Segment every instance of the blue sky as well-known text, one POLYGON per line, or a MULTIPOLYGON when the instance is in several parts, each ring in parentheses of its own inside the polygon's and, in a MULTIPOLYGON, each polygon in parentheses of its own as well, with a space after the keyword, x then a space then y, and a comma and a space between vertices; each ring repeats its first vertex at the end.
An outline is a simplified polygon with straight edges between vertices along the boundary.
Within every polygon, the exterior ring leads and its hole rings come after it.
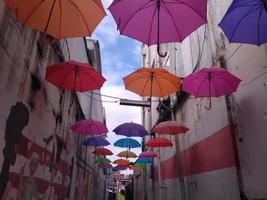
MULTIPOLYGON (((92 39, 95 39, 99 41, 100 45, 102 68, 102 73, 107 80, 101 90, 102 94, 110 95, 127 99, 141 99, 138 95, 124 89, 124 86, 122 78, 140 67, 140 43, 134 40, 124 36, 120 36, 114 20, 108 10, 106 9, 107 15, 98 26, 92 36, 92 39)), ((114 128, 123 123, 132 121, 141 124, 141 109, 138 107, 123 106, 118 103, 112 103, 104 102, 103 104, 105 108, 107 121, 107 126, 109 130, 108 137, 107 139, 113 144, 117 140, 124 137, 118 136, 112 132, 114 128)), ((119 148, 111 146, 106 147, 113 151, 115 155, 121 151, 126 150, 125 148, 119 148)), ((105 9, 109 6, 112 0, 103 1, 105 9)), ((131 150, 138 154, 141 152, 140 148, 131 150)), ((113 99, 102 97, 102 100, 113 101, 116 99, 113 99)), ((119 158, 115 156, 111 156, 110 159, 113 160, 119 158)))

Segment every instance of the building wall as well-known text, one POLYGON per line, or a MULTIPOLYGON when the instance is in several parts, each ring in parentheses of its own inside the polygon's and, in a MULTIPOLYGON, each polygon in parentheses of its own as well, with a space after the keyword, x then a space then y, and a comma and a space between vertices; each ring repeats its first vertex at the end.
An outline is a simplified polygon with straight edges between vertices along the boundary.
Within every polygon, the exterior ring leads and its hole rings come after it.
MULTIPOLYGON (((226 68, 230 72, 242 80, 236 93, 226 97, 212 98, 212 107, 210 111, 204 108, 208 103, 208 98, 194 98, 190 96, 183 99, 183 103, 176 107, 177 111, 175 115, 176 120, 185 124, 190 129, 184 136, 179 136, 182 166, 182 170, 178 168, 175 147, 161 149, 161 193, 159 193, 158 180, 158 167, 155 166, 155 181, 157 196, 161 195, 161 199, 220 199, 224 200, 251 199, 266 199, 267 176, 263 169, 267 166, 266 152, 267 148, 263 143, 267 140, 266 106, 267 99, 266 88, 267 49, 266 45, 258 46, 251 45, 229 44, 221 29, 217 26, 232 1, 228 0, 223 2, 217 0, 208 2, 208 25, 201 27, 180 44, 176 43, 161 45, 161 52, 167 51, 168 55, 164 58, 158 57, 155 46, 148 47, 143 45, 141 58, 144 66, 161 66, 180 77, 184 77, 190 74, 196 66, 197 71, 203 67, 217 66, 226 68), (183 185, 181 176, 183 177, 186 197, 182 198, 183 185)), ((152 126, 158 120, 169 120, 171 115, 167 115, 163 119, 156 110, 154 105, 152 112, 152 126)), ((145 127, 150 128, 149 121, 150 113, 146 112, 144 119, 145 127)), ((177 96, 173 93, 170 97, 172 106, 177 100, 177 96)), ((175 144, 175 137, 171 139, 175 144)), ((156 165, 158 161, 154 160, 156 165)))
MULTIPOLYGON (((0 117, 0 164, 1 170, 0 177, 0 191, 1 199, 19 199, 24 198, 28 190, 30 195, 44 199, 48 199, 49 194, 58 199, 101 199, 101 194, 96 198, 91 197, 94 192, 92 188, 98 188, 97 184, 101 185, 102 179, 102 171, 97 171, 90 165, 80 164, 80 160, 92 160, 85 148, 80 145, 83 139, 74 134, 69 128, 76 121, 82 119, 86 111, 84 108, 90 101, 81 102, 76 95, 71 95, 71 92, 59 90, 58 88, 44 80, 45 74, 45 69, 48 65, 61 62, 69 59, 69 53, 67 50, 65 41, 51 45, 45 45, 42 41, 42 35, 32 29, 23 27, 17 20, 12 12, 8 10, 2 0, 0 6, 0 97, 0 108, 1 112, 0 117), (95 176, 98 181, 92 181, 95 176), (64 51, 59 51, 61 47, 64 51)), ((85 44, 83 38, 77 38, 68 40, 71 58, 81 62, 88 62, 85 44)), ((101 104, 98 104, 93 112, 104 113, 101 104)))

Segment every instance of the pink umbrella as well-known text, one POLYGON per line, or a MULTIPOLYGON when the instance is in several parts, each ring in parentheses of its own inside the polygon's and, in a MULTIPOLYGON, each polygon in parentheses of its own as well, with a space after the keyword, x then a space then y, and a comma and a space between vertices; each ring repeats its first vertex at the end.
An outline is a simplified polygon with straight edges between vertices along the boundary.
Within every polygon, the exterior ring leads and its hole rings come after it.
POLYGON ((147 150, 149 151, 145 151, 143 152, 138 156, 141 158, 152 158, 157 157, 157 154, 153 151, 147 150))
POLYGON ((109 131, 108 130, 105 125, 105 124, 99 121, 93 120, 82 120, 78 122, 77 122, 73 125, 71 127, 72 130, 76 133, 83 135, 100 135, 105 134, 109 131))
POLYGON ((149 45, 157 44, 159 56, 159 44, 173 42, 182 42, 185 38, 199 27, 207 22, 207 0, 142 0, 114 0, 109 9, 115 21, 120 32, 120 34, 128 36, 149 45))
POLYGON ((96 165, 100 168, 113 168, 113 166, 109 163, 103 163, 96 165))
POLYGON ((184 133, 189 130, 189 129, 182 124, 178 122, 174 121, 165 121, 163 122, 162 122, 157 125, 153 128, 152 127, 152 131, 156 132, 160 134, 166 134, 175 135, 180 133, 184 133))
POLYGON ((193 73, 183 79, 183 91, 187 92, 195 96, 196 97, 210 97, 210 101, 209 106, 204 108, 209 109, 211 108, 211 97, 217 97, 235 92, 241 80, 224 69, 222 68, 215 67, 211 68, 204 68, 202 69, 198 72, 193 73))

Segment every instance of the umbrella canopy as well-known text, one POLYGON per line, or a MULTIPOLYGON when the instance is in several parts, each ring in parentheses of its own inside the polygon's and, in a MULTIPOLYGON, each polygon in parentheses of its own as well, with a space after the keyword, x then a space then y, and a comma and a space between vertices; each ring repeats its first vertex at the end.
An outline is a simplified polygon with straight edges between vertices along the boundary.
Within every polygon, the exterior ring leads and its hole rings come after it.
POLYGON ((103 163, 96 165, 100 168, 113 168, 113 166, 109 163, 103 163))
POLYGON ((93 120, 82 120, 75 123, 75 124, 71 126, 71 129, 76 133, 78 133, 82 135, 100 135, 105 134, 109 131, 108 130, 105 124, 99 121, 93 120))
POLYGON ((52 36, 55 38, 59 39, 71 37, 75 37, 90 36, 98 24, 103 18, 106 15, 104 9, 100 0, 85 0, 73 1, 63 0, 65 1, 57 0, 52 0, 48 1, 40 0, 5 0, 8 7, 13 10, 19 21, 24 25, 40 31, 52 36))
POLYGON ((139 167, 145 167, 146 165, 146 163, 136 163, 132 166, 139 167))
POLYGON ((153 151, 148 150, 143 152, 139 155, 139 158, 152 158, 157 157, 157 154, 153 151))
POLYGON ((136 163, 140 163, 149 164, 153 162, 153 159, 151 158, 139 158, 134 162, 136 163))
POLYGON ((135 137, 133 136, 140 137, 145 137, 143 136, 148 135, 148 133, 145 128, 141 125, 136 123, 131 122, 129 123, 124 123, 116 127, 113 131, 114 132, 118 135, 123 135, 129 137, 135 137))
POLYGON ((207 13, 207 0, 153 0, 155 1, 147 0, 114 0, 109 9, 114 19, 121 34, 135 39, 149 45, 173 42, 181 42, 190 34, 199 27, 207 22, 206 11, 207 13))
POLYGON ((153 128, 152 127, 152 131, 156 132, 160 134, 167 134, 174 135, 182 133, 184 133, 189 130, 189 129, 182 124, 175 121, 164 121, 166 122, 162 122, 158 124, 158 125, 153 128))
MULTIPOLYGON (((197 97, 217 97, 235 92, 238 86, 241 81, 240 79, 230 73, 226 70, 222 68, 215 67, 213 68, 204 68, 202 69, 198 72, 193 73, 186 77, 183 81, 183 90, 197 97)), ((206 109, 210 109, 211 105, 211 99, 210 101, 210 106, 206 109)))
POLYGON ((117 159, 113 161, 113 164, 122 165, 123 165, 126 166, 124 165, 128 166, 129 165, 129 161, 128 161, 124 159, 117 159))
POLYGON ((118 154, 117 156, 119 157, 132 158, 136 158, 137 156, 134 152, 130 151, 126 150, 128 151, 123 151, 118 154))
POLYGON ((152 97, 150 96, 159 97, 163 97, 180 90, 180 79, 176 76, 174 74, 170 73, 164 69, 160 68, 150 68, 144 67, 137 70, 123 78, 124 84, 126 89, 138 94, 138 95, 152 97))
POLYGON ((90 90, 99 89, 101 88, 106 79, 100 74, 91 66, 89 64, 76 62, 77 61, 70 61, 53 65, 47 67, 46 69, 46 73, 45 80, 55 85, 61 89, 69 90, 71 91, 82 92, 90 90))
POLYGON ((241 0, 234 0, 223 18, 219 24, 219 25, 224 32, 230 42, 235 43, 245 43, 259 45, 263 44, 267 42, 267 0, 247 0, 249 1, 241 0))
POLYGON ((126 170, 128 166, 126 165, 118 165, 112 168, 114 169, 111 170, 115 171, 122 170, 126 170))
POLYGON ((112 155, 114 154, 108 149, 104 148, 98 148, 96 149, 94 150, 96 151, 93 151, 94 154, 98 156, 102 156, 101 155, 103 156, 112 155))
POLYGON ((111 163, 111 160, 107 159, 109 158, 102 157, 97 159, 96 158, 95 163, 98 164, 111 163))
POLYGON ((173 143, 169 140, 165 138, 152 138, 154 139, 150 139, 145 145, 145 146, 150 147, 168 147, 173 145, 173 143))
POLYGON ((121 147, 125 147, 130 149, 131 148, 136 148, 141 147, 140 143, 136 140, 134 139, 128 138, 125 138, 117 140, 114 144, 114 146, 121 147))
POLYGON ((86 139, 82 144, 86 146, 98 147, 99 146, 106 146, 110 144, 105 138, 99 137, 93 137, 86 139))

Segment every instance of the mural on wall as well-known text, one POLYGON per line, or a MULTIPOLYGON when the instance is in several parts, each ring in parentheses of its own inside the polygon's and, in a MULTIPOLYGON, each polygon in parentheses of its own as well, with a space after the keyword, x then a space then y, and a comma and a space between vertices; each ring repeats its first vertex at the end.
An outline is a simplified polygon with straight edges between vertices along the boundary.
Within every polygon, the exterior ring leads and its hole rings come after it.
POLYGON ((9 115, 6 121, 5 135, 4 137, 5 141, 5 145, 3 151, 4 160, 2 166, 0 176, 0 197, 2 198, 3 195, 7 185, 9 177, 9 170, 11 165, 15 165, 16 159, 16 146, 19 144, 22 137, 22 132, 24 128, 28 125, 29 119, 29 112, 26 106, 21 102, 17 102, 16 104, 11 107, 9 115))
POLYGON ((80 167, 77 167, 77 177, 76 181, 75 196, 75 200, 86 200, 88 195, 88 188, 89 176, 89 172, 86 170, 80 167))

